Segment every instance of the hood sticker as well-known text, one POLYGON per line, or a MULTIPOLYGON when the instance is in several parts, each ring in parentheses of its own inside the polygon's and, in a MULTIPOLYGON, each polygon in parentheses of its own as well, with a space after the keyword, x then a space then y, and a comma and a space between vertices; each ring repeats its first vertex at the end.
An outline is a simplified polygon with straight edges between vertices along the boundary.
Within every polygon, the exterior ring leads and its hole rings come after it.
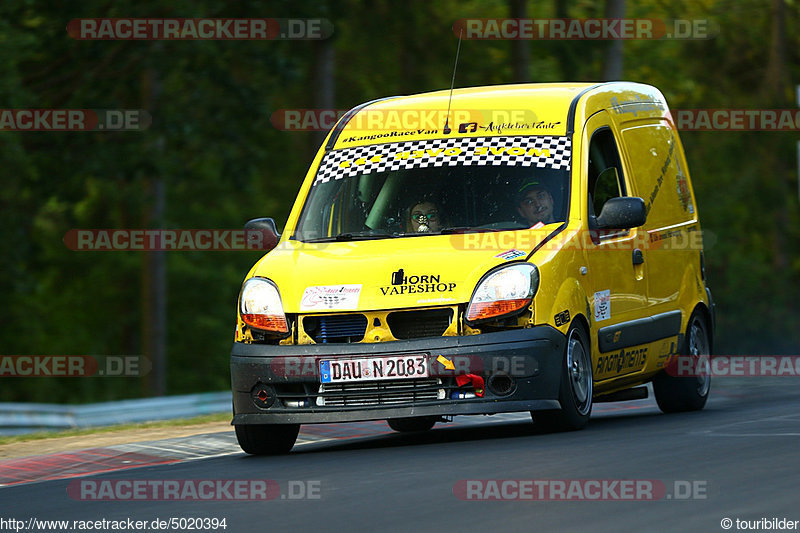
POLYGON ((505 136, 501 137, 477 137, 440 139, 361 146, 330 151, 324 157, 313 185, 356 175, 398 170, 402 169, 465 165, 518 166, 570 170, 571 142, 569 137, 551 136, 505 136))
POLYGON ((528 255, 526 252, 516 249, 511 249, 493 256, 499 258, 500 258, 506 261, 512 260, 521 257, 528 255))
POLYGON ((301 298, 300 307, 300 311, 335 310, 357 310, 362 284, 351 284, 346 285, 310 286, 305 289, 301 298))
POLYGON ((410 275, 406 276, 402 268, 397 271, 393 272, 391 276, 390 285, 379 287, 383 296, 424 293, 436 292, 440 293, 453 292, 456 286, 455 282, 442 282, 440 275, 436 274, 410 275))

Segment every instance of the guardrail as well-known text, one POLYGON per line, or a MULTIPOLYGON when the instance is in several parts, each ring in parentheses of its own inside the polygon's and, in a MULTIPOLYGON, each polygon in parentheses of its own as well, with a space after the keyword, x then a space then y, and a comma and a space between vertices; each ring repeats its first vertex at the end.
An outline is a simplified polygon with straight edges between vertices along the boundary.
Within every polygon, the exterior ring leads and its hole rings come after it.
POLYGON ((30 403, 0 403, 0 435, 11 435, 42 431, 50 431, 107 426, 121 424, 187 418, 210 414, 231 413, 231 393, 227 391, 131 400, 77 405, 30 403))

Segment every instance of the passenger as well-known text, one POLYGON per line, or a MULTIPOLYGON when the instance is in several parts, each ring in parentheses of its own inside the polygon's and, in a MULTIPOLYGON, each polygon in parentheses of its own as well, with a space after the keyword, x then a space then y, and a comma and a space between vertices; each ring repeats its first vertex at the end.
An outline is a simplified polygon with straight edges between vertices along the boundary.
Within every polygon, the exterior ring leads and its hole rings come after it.
POLYGON ((408 231, 419 233, 429 233, 442 231, 442 222, 440 212, 438 207, 434 202, 423 200, 412 205, 409 210, 408 231))
POLYGON ((554 202, 552 196, 548 189, 540 181, 529 181, 520 188, 517 195, 518 201, 517 210, 519 215, 527 222, 528 226, 532 226, 539 223, 548 224, 556 221, 553 214, 554 202))

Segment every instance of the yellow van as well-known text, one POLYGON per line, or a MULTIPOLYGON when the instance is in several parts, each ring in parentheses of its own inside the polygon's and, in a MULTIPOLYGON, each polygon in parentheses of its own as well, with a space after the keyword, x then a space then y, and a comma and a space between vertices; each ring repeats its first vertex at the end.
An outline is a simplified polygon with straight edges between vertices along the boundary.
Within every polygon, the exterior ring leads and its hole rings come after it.
POLYGON ((352 109, 339 120, 314 159, 281 236, 272 219, 253 219, 245 227, 277 243, 248 273, 241 289, 231 364, 235 432, 243 451, 253 454, 286 453, 293 447, 301 424, 385 419, 396 431, 423 431, 455 415, 529 411, 536 425, 565 431, 586 426, 594 403, 646 398, 648 381, 663 412, 703 409, 711 385, 707 372, 684 378, 665 371, 665 364, 679 354, 706 361, 712 347, 715 308, 705 279, 698 213, 682 146, 663 95, 650 85, 616 82, 600 84, 527 84, 470 88, 375 100, 352 109))

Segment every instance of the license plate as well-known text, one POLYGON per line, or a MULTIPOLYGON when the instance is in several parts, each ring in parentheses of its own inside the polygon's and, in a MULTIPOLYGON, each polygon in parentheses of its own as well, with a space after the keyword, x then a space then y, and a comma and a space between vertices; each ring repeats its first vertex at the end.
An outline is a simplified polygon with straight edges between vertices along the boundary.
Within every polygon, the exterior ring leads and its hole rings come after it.
POLYGON ((342 359, 324 360, 320 361, 320 383, 327 383, 350 382, 421 378, 429 376, 427 357, 423 355, 410 355, 406 356, 400 356, 373 358, 342 359))

